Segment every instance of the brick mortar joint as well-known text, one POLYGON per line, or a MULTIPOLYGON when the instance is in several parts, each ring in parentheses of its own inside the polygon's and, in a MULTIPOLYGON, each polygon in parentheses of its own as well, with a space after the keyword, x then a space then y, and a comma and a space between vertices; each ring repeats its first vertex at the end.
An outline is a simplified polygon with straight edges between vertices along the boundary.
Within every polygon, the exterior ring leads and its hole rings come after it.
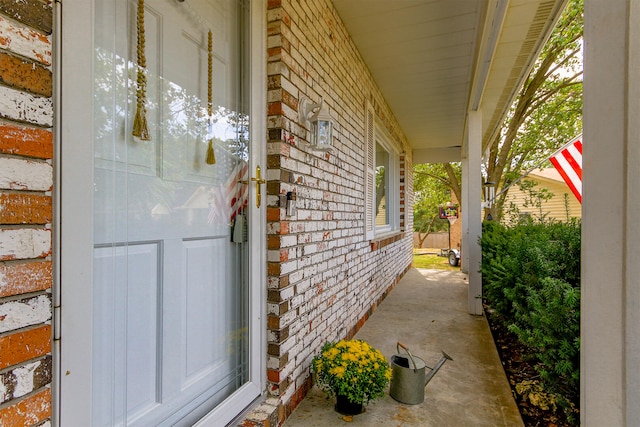
MULTIPOLYGON (((29 130, 46 131, 53 132, 53 126, 49 125, 40 125, 36 123, 25 122, 19 121, 6 117, 0 117, 0 126, 9 126, 17 129, 26 128, 28 132, 29 130)), ((53 98, 53 96, 34 96, 40 98, 53 98)), ((29 92, 13 89, 19 92, 27 93, 29 92)), ((4 85, 0 85, 1 86, 10 88, 8 86, 4 85)))
POLYGON ((31 264, 37 264, 46 262, 45 260, 50 257, 45 258, 27 259, 15 259, 0 261, 0 267, 10 268, 12 266, 16 266, 21 265, 28 266, 31 264))
POLYGON ((42 361, 48 358, 52 358, 52 353, 48 353, 41 356, 18 363, 14 365, 12 365, 6 368, 0 369, 0 375, 4 375, 10 373, 16 369, 27 365, 41 361, 42 361))
POLYGON ((5 195, 29 195, 52 197, 51 191, 29 190, 4 189, 0 189, 0 196, 5 195))
MULTIPOLYGON (((0 232, 5 231, 28 230, 37 230, 52 231, 52 223, 47 223, 45 224, 0 224, 0 232)), ((41 259, 40 257, 36 259, 41 259)))
MULTIPOLYGON (((27 156, 23 155, 4 152, 0 151, 0 159, 13 159, 27 161, 35 163, 47 164, 52 165, 53 158, 46 157, 48 158, 27 156)), ((21 122, 15 122, 18 123, 24 124, 21 122)))
MULTIPOLYGON (((17 329, 0 333, 0 339, 9 337, 23 333, 27 333, 47 326, 52 327, 51 322, 43 322, 33 325, 27 326, 17 329)), ((49 352, 44 354, 51 354, 51 350, 49 352)))
MULTIPOLYGON (((14 125, 22 127, 35 128, 39 130, 44 130, 53 131, 53 126, 46 124, 42 124, 31 121, 12 118, 10 117, 1 117, 0 123, 10 123, 14 125)), ((26 91, 16 89, 12 87, 8 86, 0 85, 0 87, 4 87, 20 93, 26 94, 34 98, 39 99, 49 99, 53 101, 53 96, 48 96, 34 95, 26 91)))
MULTIPOLYGON (((22 301, 31 299, 36 298, 43 295, 52 296, 52 292, 51 289, 46 289, 39 291, 34 291, 21 294, 2 296, 0 296, 0 304, 9 302, 22 301)), ((38 324, 48 324, 45 322, 41 322, 38 324)))
POLYGON ((19 404, 23 401, 42 393, 48 389, 51 391, 51 383, 49 383, 22 396, 17 397, 0 404, 0 412, 5 409, 10 408, 19 404))

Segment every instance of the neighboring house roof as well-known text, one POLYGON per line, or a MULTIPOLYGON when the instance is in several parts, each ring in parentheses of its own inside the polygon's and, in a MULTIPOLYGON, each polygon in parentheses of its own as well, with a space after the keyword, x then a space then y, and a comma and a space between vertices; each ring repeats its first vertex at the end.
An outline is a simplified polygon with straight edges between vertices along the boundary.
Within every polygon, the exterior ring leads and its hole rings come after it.
POLYGON ((535 169, 526 176, 533 178, 533 177, 546 179, 549 180, 561 182, 565 182, 563 179, 557 170, 558 169, 552 168, 547 168, 543 169, 535 169))

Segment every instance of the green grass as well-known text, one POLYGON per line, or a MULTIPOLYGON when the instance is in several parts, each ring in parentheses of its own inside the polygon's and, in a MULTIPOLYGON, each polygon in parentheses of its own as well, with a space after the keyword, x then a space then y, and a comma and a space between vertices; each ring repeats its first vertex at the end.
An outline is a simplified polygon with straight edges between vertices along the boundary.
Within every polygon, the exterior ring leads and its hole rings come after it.
POLYGON ((454 267, 450 266, 446 257, 438 257, 440 256, 425 253, 421 253, 414 250, 413 259, 413 266, 416 268, 437 269, 453 271, 460 271, 460 267, 454 267))

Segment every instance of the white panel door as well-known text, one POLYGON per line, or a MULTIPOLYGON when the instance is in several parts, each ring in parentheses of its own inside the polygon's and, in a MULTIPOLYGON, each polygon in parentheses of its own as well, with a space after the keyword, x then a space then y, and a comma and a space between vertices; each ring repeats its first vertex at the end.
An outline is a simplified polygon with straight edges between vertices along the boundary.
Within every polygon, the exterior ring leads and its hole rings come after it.
MULTIPOLYGON (((63 307, 62 363, 65 367, 65 344, 90 356, 89 379, 90 426, 133 426, 192 425, 207 414, 239 397, 247 403, 259 395, 250 348, 259 353, 261 346, 249 345, 256 329, 251 310, 256 283, 252 283, 249 255, 258 210, 248 202, 254 190, 243 184, 255 162, 249 130, 249 3, 245 0, 144 0, 144 15, 138 15, 138 0, 94 0, 92 120, 93 149, 92 214, 93 248, 89 310, 63 307), (139 73, 144 73, 147 89, 143 95, 151 140, 142 140, 131 135, 137 105, 139 73), (64 340, 65 324, 76 322, 81 311, 88 314, 90 340, 84 343, 72 336, 64 340), (138 67, 139 35, 143 33, 146 68, 138 67), (205 162, 210 141, 215 153, 216 163, 205 162), (212 95, 212 116, 208 107, 209 91, 212 95)), ((82 389, 71 368, 61 380, 62 425, 75 416, 64 401, 82 389), (73 391, 65 395, 65 380, 73 391)), ((69 289, 78 285, 69 279, 69 289)))

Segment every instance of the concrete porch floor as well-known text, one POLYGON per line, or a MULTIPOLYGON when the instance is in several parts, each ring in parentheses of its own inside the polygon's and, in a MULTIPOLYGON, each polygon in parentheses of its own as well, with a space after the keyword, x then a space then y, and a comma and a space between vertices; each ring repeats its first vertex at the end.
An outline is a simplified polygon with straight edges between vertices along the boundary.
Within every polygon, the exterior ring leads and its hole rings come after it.
POLYGON ((465 274, 441 270, 411 269, 376 310, 355 337, 367 341, 382 352, 388 360, 395 354, 397 340, 406 344, 414 355, 423 358, 428 366, 434 366, 441 356, 442 349, 455 360, 447 361, 426 387, 424 403, 416 405, 408 405, 397 402, 389 394, 366 405, 366 411, 348 422, 333 409, 335 399, 328 399, 315 386, 285 422, 284 427, 371 426, 456 426, 523 426, 522 421, 505 375, 485 317, 473 316, 467 313, 467 283, 465 274))

